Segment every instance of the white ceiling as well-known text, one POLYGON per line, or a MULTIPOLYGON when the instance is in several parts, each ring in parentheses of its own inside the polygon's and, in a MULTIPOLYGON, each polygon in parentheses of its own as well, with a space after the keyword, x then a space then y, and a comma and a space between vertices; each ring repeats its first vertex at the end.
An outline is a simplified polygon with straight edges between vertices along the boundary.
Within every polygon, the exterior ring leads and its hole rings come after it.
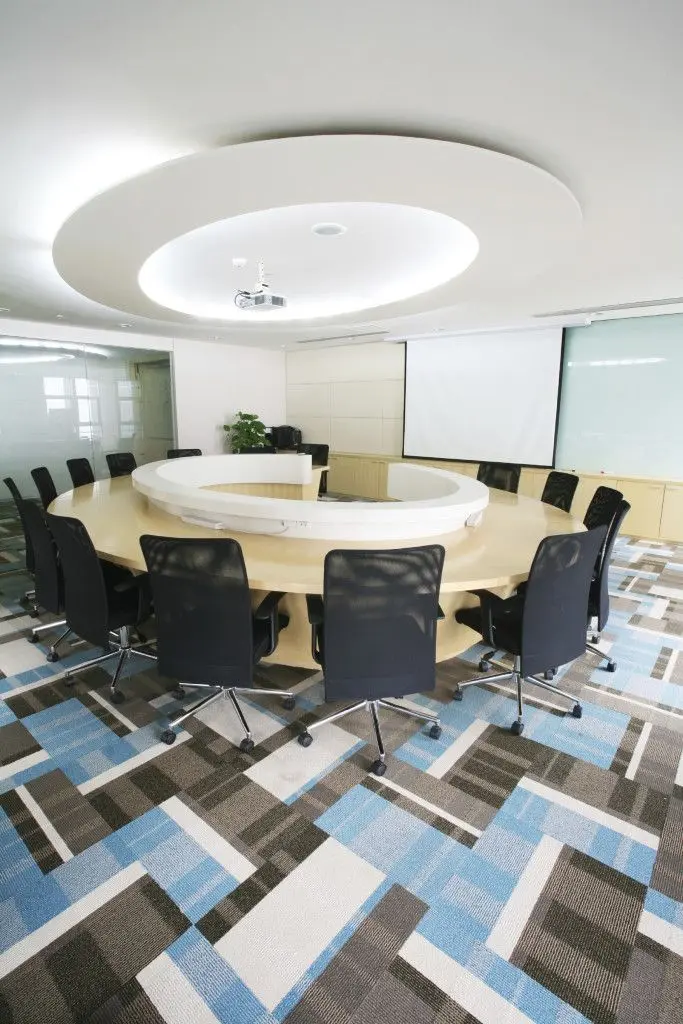
MULTIPOLYGON (((437 288, 433 309, 391 309, 391 316, 352 315, 325 328, 294 325, 277 337, 250 334, 253 343, 277 344, 303 338, 360 334, 383 328, 393 334, 518 323, 539 313, 683 296, 683 63, 680 59, 683 7, 677 0, 514 0, 423 0, 419 7, 390 0, 367 0, 361 5, 302 0, 264 0, 256 6, 218 0, 121 0, 105 5, 86 0, 23 0, 3 5, 0 39, 0 307, 9 307, 8 317, 115 329, 123 321, 138 333, 245 339, 242 327, 173 321, 160 316, 123 313, 80 295, 59 277, 52 260, 52 244, 62 223, 94 196, 167 161, 244 142, 297 135, 355 133, 426 137, 465 143, 511 155, 547 171, 573 192, 584 215, 579 239, 516 288, 465 289, 454 304, 444 306, 437 288)), ((510 201, 505 189, 490 194, 490 214, 505 219, 510 201)), ((117 273, 103 245, 96 271, 104 285, 117 273)), ((424 180, 419 187, 441 192, 448 182, 424 180)))

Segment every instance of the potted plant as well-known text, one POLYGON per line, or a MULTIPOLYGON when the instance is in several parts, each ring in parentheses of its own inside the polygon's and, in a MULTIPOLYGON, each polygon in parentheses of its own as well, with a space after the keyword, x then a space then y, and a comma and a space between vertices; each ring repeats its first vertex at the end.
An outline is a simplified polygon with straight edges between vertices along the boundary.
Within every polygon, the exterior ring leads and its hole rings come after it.
POLYGON ((256 447, 262 447, 266 445, 265 426, 256 414, 238 412, 233 424, 224 424, 224 429, 228 438, 232 452, 239 453, 247 448, 256 447))

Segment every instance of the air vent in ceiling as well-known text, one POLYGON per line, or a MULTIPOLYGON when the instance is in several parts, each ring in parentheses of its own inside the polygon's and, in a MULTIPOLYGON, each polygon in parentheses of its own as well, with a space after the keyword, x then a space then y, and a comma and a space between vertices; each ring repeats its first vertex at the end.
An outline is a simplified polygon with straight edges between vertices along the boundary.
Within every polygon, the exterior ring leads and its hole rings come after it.
POLYGON ((365 338, 370 339, 380 339, 388 333, 384 330, 377 330, 369 332, 357 332, 336 336, 323 336, 315 338, 305 339, 300 340, 295 344, 302 345, 329 342, 354 341, 358 341, 365 338))
POLYGON ((606 305, 548 312, 534 314, 534 318, 539 319, 583 315, 589 316, 598 314, 660 307, 665 306, 683 304, 683 297, 649 300, 611 305, 606 305))

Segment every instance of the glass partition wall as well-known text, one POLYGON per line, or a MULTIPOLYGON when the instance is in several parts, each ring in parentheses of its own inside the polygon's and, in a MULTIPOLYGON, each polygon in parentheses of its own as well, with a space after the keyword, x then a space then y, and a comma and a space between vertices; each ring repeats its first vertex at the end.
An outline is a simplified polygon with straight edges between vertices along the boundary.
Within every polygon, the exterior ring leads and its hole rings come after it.
MULTIPOLYGON (((0 340, 0 479, 11 475, 26 498, 37 496, 30 472, 33 467, 47 465, 60 493, 72 487, 65 460, 81 456, 89 459, 97 479, 109 477, 105 455, 115 451, 132 451, 139 465, 164 458, 174 436, 169 355, 164 352, 65 344, 4 338, 0 340)), ((10 495, 2 493, 2 501, 10 495)))

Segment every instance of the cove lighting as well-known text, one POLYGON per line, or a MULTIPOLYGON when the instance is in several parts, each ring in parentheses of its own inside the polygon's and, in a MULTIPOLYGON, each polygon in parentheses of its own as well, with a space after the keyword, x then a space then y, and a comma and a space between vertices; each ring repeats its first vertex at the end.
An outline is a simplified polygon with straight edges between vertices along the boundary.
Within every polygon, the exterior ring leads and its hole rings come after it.
POLYGON ((593 367, 604 367, 627 366, 663 363, 667 361, 665 357, 644 357, 642 358, 631 358, 598 360, 577 362, 569 361, 567 365, 570 367, 580 367, 584 366, 593 367))
POLYGON ((15 356, 0 355, 0 364, 6 365, 13 364, 49 363, 71 359, 75 359, 75 355, 65 353, 63 354, 25 355, 13 355, 15 356))
POLYGON ((0 347, 21 348, 48 350, 57 350, 65 352, 75 352, 84 355, 93 355, 108 358, 111 354, 110 350, 96 346, 86 344, 32 339, 2 337, 0 341, 0 347))

